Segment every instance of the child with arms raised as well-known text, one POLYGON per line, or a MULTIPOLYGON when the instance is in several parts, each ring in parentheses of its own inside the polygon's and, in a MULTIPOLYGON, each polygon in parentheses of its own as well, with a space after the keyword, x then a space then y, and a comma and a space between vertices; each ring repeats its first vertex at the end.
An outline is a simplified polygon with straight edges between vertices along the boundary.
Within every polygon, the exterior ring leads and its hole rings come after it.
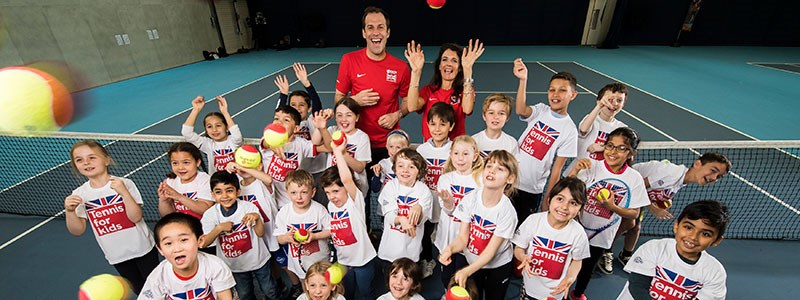
POLYGON ((89 180, 64 199, 65 217, 68 231, 75 236, 81 236, 86 230, 86 221, 88 220, 96 239, 108 262, 113 265, 119 274, 130 282, 135 293, 139 294, 148 275, 158 264, 158 258, 154 248, 155 244, 150 231, 144 221, 142 209, 143 200, 134 182, 129 179, 111 176, 107 170, 112 160, 107 150, 95 140, 84 140, 74 144, 70 152, 72 167, 89 180))
POLYGON ((193 129, 196 119, 205 104, 205 100, 202 96, 198 96, 192 102, 192 109, 187 119, 182 126, 181 133, 186 140, 196 146, 207 155, 208 161, 214 171, 219 171, 224 170, 226 165, 234 160, 234 150, 243 143, 242 135, 238 126, 234 122, 228 111, 228 105, 226 99, 220 95, 216 97, 220 112, 212 112, 206 115, 203 120, 206 136, 202 136, 194 132, 193 129))
MULTIPOLYGON (((359 189, 363 192, 367 192, 367 183, 366 166, 371 160, 371 152, 369 136, 355 126, 359 118, 361 107, 351 97, 345 97, 338 101, 334 107, 333 114, 335 118, 336 125, 327 128, 328 133, 332 134, 336 131, 340 131, 345 135, 346 155, 339 160, 336 156, 329 154, 327 159, 326 168, 336 165, 339 162, 345 162, 349 168, 354 172, 354 179, 359 189)), ((312 135, 312 141, 317 144, 329 145, 325 137, 330 135, 323 135, 321 130, 316 130, 312 135)), ((315 126, 324 129, 327 122, 326 118, 322 118, 319 114, 313 117, 315 126)))

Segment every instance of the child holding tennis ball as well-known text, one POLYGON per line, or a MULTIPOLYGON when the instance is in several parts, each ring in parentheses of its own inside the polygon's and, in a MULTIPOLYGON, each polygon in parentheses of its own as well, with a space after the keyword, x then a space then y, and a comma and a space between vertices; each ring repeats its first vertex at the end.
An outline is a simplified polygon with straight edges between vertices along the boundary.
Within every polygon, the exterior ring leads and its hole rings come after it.
POLYGON ((134 292, 138 294, 150 272, 158 265, 158 257, 154 249, 155 244, 149 229, 144 221, 142 209, 143 201, 141 195, 133 181, 127 178, 115 177, 109 174, 108 167, 113 161, 104 147, 94 140, 84 140, 74 144, 70 152, 72 167, 89 180, 74 190, 64 201, 66 225, 69 233, 75 236, 81 236, 86 231, 86 221, 88 220, 97 242, 109 263, 114 266, 118 273, 130 282, 134 292))
POLYGON ((622 127, 614 130, 610 133, 604 147, 604 159, 601 163, 587 158, 579 160, 568 176, 576 177, 587 184, 587 201, 582 210, 580 219, 589 240, 590 250, 590 257, 582 265, 573 290, 569 299, 585 299, 584 293, 589 282, 595 265, 602 255, 603 251, 611 247, 615 234, 622 218, 637 218, 640 208, 649 205, 647 194, 642 176, 630 166, 639 143, 638 133, 627 127, 622 127))
POLYGON ((208 161, 214 171, 222 171, 228 163, 234 160, 234 152, 243 142, 243 138, 240 130, 233 120, 228 110, 228 105, 226 99, 221 96, 217 96, 216 98, 220 111, 207 114, 203 120, 203 124, 206 132, 205 137, 193 132, 194 125, 197 117, 205 104, 205 100, 201 95, 192 100, 192 110, 182 126, 181 133, 184 138, 197 147, 206 154, 208 161))

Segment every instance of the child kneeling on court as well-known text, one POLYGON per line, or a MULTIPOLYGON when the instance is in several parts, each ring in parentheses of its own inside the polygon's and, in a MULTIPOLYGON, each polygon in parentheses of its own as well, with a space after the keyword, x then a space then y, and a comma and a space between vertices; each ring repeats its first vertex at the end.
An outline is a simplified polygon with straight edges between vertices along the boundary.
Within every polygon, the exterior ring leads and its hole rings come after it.
POLYGON ((235 284, 233 276, 227 265, 218 257, 198 251, 199 246, 204 240, 201 222, 196 218, 186 214, 174 212, 163 216, 155 225, 154 233, 158 250, 165 258, 149 275, 139 296, 138 300, 176 298, 185 298, 189 295, 201 298, 213 296, 220 300, 233 300, 231 289, 235 284))
POLYGON ((267 263, 271 256, 262 237, 265 231, 258 207, 254 204, 239 198, 241 191, 238 177, 226 171, 219 171, 212 175, 210 181, 212 195, 217 203, 205 212, 201 220, 205 237, 201 247, 206 246, 218 239, 217 255, 229 266, 233 274, 239 299, 244 300, 252 300, 256 299, 254 291, 253 278, 257 280, 263 294, 272 299, 276 299, 275 283, 271 275, 270 267, 267 263))
POLYGON ((716 259, 705 251, 708 247, 720 245, 729 220, 728 211, 725 205, 717 201, 697 201, 686 206, 673 225, 675 237, 647 241, 636 251, 623 270, 630 273, 629 278, 617 299, 726 299, 726 273, 722 264, 716 259))

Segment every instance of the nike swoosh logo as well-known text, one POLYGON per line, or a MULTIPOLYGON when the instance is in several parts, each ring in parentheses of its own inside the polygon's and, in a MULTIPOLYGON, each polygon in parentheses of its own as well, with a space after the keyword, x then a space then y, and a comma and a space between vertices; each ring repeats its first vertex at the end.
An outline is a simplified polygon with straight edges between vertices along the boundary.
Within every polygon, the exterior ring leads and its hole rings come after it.
POLYGON ((362 73, 364 74, 357 74, 357 78, 360 78, 366 75, 366 73, 362 73))

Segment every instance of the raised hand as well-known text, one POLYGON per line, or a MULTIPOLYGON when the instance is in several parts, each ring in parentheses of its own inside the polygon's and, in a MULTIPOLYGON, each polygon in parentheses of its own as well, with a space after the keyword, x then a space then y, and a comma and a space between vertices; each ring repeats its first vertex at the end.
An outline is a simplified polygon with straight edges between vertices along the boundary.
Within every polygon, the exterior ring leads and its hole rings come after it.
POLYGON ((421 50, 421 45, 412 40, 411 42, 407 44, 407 49, 403 52, 413 72, 414 71, 421 71, 424 65, 424 53, 422 49, 421 50))
POLYGON ((474 64, 478 58, 482 55, 485 50, 482 43, 477 38, 473 44, 473 39, 470 39, 468 47, 464 48, 461 59, 461 64, 464 69, 471 69, 474 64))
POLYGON ((119 194, 122 194, 125 190, 126 192, 127 188, 122 180, 122 179, 115 177, 111 177, 110 179, 111 185, 110 187, 119 194))
POLYGON ((76 210, 77 206, 81 204, 82 202, 82 198, 76 195, 70 195, 65 198, 64 205, 64 207, 67 212, 73 212, 76 210))
POLYGON ((193 109, 198 111, 202 109, 203 108, 205 104, 205 100, 203 96, 197 96, 197 97, 193 99, 191 103, 193 109))
POLYGON ((216 98, 219 108, 220 112, 224 115, 228 114, 228 105, 226 99, 222 96, 216 96, 216 98))
POLYGON ((451 210, 455 209, 455 203, 454 199, 452 195, 448 190, 442 189, 436 192, 439 197, 443 202, 444 206, 447 210, 451 210))
POLYGON ((305 86, 310 86, 310 82, 308 79, 308 74, 305 67, 302 64, 298 63, 293 63, 293 68, 296 76, 301 83, 305 86))
POLYGON ((320 110, 313 114, 313 116, 312 121, 314 126, 319 130, 326 130, 327 126, 327 121, 329 120, 330 116, 325 110, 320 110))
POLYGON ((288 95, 289 93, 289 84, 287 79, 285 75, 278 75, 274 81, 275 85, 279 88, 280 93, 283 94, 288 95))
POLYGON ((514 60, 514 64, 513 71, 514 75, 521 80, 527 80, 528 75, 528 71, 526 67, 521 58, 518 58, 514 60))
POLYGON ((253 226, 257 224, 260 217, 258 213, 249 213, 242 217, 242 223, 248 224, 249 226, 253 226))

